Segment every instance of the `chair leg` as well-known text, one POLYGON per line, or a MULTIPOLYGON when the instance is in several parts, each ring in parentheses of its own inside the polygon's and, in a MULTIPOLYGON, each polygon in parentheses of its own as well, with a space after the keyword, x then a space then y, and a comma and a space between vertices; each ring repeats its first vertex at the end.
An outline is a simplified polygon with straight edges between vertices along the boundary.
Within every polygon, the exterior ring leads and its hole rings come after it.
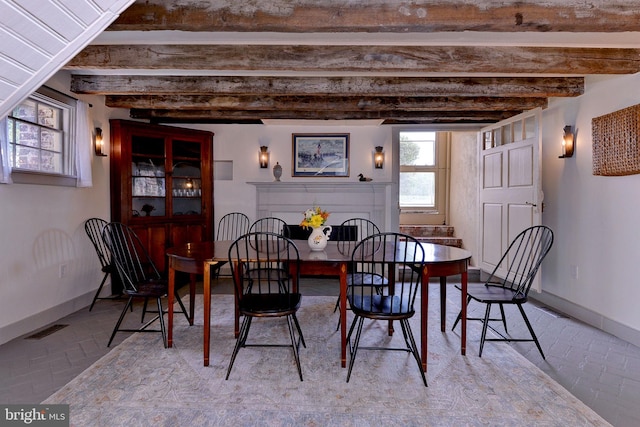
POLYGON ((244 346, 251 322, 251 317, 245 316, 242 323, 239 333, 230 361, 225 379, 228 380, 231 371, 235 360, 240 348, 240 347, 244 346))
POLYGON ((545 356, 537 338, 523 308, 521 304, 517 304, 517 305, 522 316, 536 345, 543 359, 546 360, 545 356))
POLYGON ((104 285, 109 274, 107 271, 103 277, 98 289, 95 294, 89 309, 89 311, 91 311, 96 301, 99 297, 99 295, 104 285))
POLYGON ((295 313, 291 315, 292 317, 299 334, 301 342, 304 348, 306 348, 306 344, 304 339, 303 334, 298 321, 296 314, 295 313))
POLYGON ((293 353, 299 375, 300 381, 303 381, 303 379, 300 361, 298 343, 296 343, 295 332, 296 327, 299 331, 299 326, 297 325, 297 321, 295 321, 296 325, 294 325, 294 320, 292 319, 293 315, 291 316, 287 316, 287 323, 290 335, 292 346, 293 353))
POLYGON ((336 304, 335 304, 333 312, 335 313, 338 310, 340 302, 340 297, 339 295, 336 301, 336 304))
POLYGON ((350 354, 350 358, 348 372, 346 382, 349 382, 356 355, 358 348, 362 330, 364 318, 357 315, 353 322, 349 332, 349 336, 347 338, 347 342, 349 346, 350 354), (352 332, 357 322, 357 326, 358 325, 353 347, 350 342, 351 331, 352 332))
POLYGON ((485 312, 485 317, 484 317, 482 330, 480 347, 479 352, 479 357, 481 357, 486 337, 487 330, 489 319, 491 307, 491 304, 487 304, 487 306, 485 312))
POLYGON ((161 297, 157 297, 157 304, 159 316, 160 326, 162 337, 164 347, 167 348, 167 341, 166 330, 163 313, 162 306, 162 301, 161 297))
POLYGON ((506 334, 508 334, 507 324, 505 315, 504 308, 502 303, 500 303, 499 306, 503 324, 505 331, 506 334))
POLYGON ((147 309, 148 303, 148 298, 145 298, 144 300, 142 312, 141 317, 141 323, 144 323, 144 320, 147 309))
MULTIPOLYGON (((190 323, 191 321, 189 314, 187 312, 186 308, 181 300, 180 296, 179 296, 177 291, 174 293, 175 297, 175 298, 181 308, 181 310, 185 316, 188 322, 190 323)), ((167 309, 174 309, 171 307, 167 309)))
POLYGON ((406 342, 409 344, 409 348, 413 356, 417 363, 418 368, 420 372, 424 384, 427 388, 427 383, 425 375, 423 370, 420 356, 418 352, 417 346, 408 319, 401 319, 400 322, 403 333, 406 338, 408 335, 409 341, 406 342))
POLYGON ((129 297, 129 298, 123 309, 119 318, 115 326, 109 341, 107 347, 109 347, 118 331, 121 324, 125 316, 127 311, 132 304, 133 297, 129 297))
MULTIPOLYGON (((451 329, 453 331, 458 323, 461 319, 462 311, 460 311, 451 329)), ((471 298, 469 295, 467 298, 467 306, 468 306, 471 300, 471 298)))

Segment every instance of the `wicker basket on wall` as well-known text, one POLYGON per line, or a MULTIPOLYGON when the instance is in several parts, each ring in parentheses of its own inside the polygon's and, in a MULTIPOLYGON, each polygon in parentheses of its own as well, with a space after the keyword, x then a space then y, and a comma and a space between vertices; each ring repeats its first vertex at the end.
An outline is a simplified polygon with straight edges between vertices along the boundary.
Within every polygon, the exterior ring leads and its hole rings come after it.
POLYGON ((618 176, 636 174, 640 173, 640 105, 636 105, 612 113, 597 117, 592 119, 593 161, 593 175, 612 176, 618 176))

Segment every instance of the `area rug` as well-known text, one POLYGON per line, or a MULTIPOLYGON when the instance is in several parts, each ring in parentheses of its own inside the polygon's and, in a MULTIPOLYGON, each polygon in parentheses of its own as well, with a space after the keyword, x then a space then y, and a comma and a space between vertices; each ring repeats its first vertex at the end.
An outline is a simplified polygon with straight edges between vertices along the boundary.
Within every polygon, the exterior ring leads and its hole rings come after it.
MULTIPOLYGON (((469 322, 467 356, 460 355, 460 338, 457 332, 440 333, 437 301, 430 301, 428 367, 428 387, 423 386, 415 361, 408 353, 364 350, 358 353, 350 382, 346 382, 347 370, 340 366, 340 336, 336 329, 338 317, 333 311, 335 297, 304 297, 298 317, 308 346, 300 350, 304 381, 299 380, 290 348, 253 347, 240 350, 229 380, 224 379, 235 340, 233 334, 233 296, 214 295, 212 301, 212 346, 210 367, 204 367, 202 356, 202 295, 197 300, 196 324, 190 327, 182 316, 175 316, 174 348, 164 349, 158 334, 135 334, 42 403, 70 404, 71 426, 443 426, 519 426, 523 425, 566 426, 608 426, 607 422, 506 344, 492 343, 486 346, 482 358, 477 357, 477 326, 469 322)), ((254 322, 249 339, 253 342, 287 343, 288 333, 284 321, 269 319, 254 322)), ((385 322, 367 322, 363 334, 364 345, 401 346, 403 341, 400 329, 390 338, 385 322)), ((419 314, 411 321, 415 336, 419 337, 419 318, 419 314)))

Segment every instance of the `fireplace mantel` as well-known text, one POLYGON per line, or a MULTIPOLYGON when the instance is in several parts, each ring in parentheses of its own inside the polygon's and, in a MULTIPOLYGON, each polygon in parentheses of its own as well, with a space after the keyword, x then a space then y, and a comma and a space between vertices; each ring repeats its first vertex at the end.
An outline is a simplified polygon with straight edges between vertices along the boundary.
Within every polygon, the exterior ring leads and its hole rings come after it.
POLYGON ((372 220, 383 230, 388 228, 389 222, 388 205, 389 207, 391 182, 277 182, 273 182, 247 182, 256 187, 256 199, 257 217, 275 216, 283 219, 289 223, 300 223, 304 211, 314 206, 319 206, 331 214, 329 222, 333 224, 338 224, 347 219, 354 217, 362 217, 372 220))

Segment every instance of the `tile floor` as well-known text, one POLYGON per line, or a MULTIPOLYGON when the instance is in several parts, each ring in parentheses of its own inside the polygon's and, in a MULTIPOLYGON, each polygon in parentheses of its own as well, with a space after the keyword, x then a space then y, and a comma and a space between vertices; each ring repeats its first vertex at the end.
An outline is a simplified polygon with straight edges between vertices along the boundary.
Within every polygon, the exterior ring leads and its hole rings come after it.
MULTIPOLYGON (((532 302, 527 305, 526 310, 545 352, 545 361, 532 343, 512 343, 513 347, 613 425, 623 427, 640 426, 640 348, 532 302)), ((49 335, 38 339, 27 338, 31 333, 0 346, 0 403, 39 403, 73 378, 109 351, 106 345, 124 300, 97 302, 92 312, 86 308, 59 320, 55 324, 69 325, 49 335)), ((306 286, 304 294, 337 295, 337 284, 306 286)), ((515 337, 525 326, 510 322, 510 331, 515 337)), ((128 316, 128 321, 139 322, 140 307, 136 305, 133 315, 128 316)), ((456 310, 455 291, 451 291, 448 297, 450 309, 456 310)), ((214 291, 225 294, 230 289, 221 278, 221 284, 214 291)), ((430 301, 437 301, 437 286, 430 286, 430 301)), ((119 333, 113 343, 112 349, 130 334, 119 333)), ((476 337, 468 337, 469 342, 480 340, 476 337)), ((469 313, 480 314, 472 306, 469 313)), ((485 345, 506 345, 490 342, 485 345)), ((478 357, 469 352, 466 357, 478 357)))

